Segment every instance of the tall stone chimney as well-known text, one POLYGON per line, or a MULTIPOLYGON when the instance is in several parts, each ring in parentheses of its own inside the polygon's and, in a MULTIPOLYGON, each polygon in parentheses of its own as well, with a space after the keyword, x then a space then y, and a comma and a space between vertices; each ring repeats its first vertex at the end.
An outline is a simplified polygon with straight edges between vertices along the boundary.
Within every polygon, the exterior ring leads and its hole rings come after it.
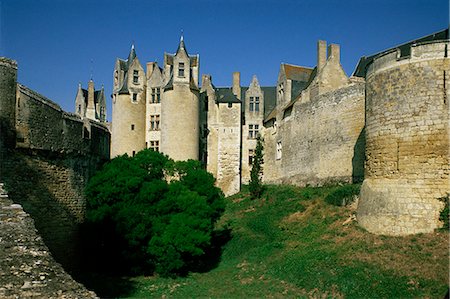
POLYGON ((337 44, 330 44, 328 47, 328 58, 332 60, 336 63, 340 63, 340 46, 337 44))
POLYGON ((95 112, 94 93, 94 83, 92 79, 91 79, 88 84, 88 101, 86 111, 86 116, 87 118, 95 120, 95 112))
POLYGON ((326 62, 327 58, 327 45, 326 41, 320 40, 317 43, 317 68, 318 70, 322 69, 326 62))
POLYGON ((232 91, 235 96, 239 99, 241 99, 241 94, 240 77, 240 72, 234 72, 233 75, 233 80, 232 91))

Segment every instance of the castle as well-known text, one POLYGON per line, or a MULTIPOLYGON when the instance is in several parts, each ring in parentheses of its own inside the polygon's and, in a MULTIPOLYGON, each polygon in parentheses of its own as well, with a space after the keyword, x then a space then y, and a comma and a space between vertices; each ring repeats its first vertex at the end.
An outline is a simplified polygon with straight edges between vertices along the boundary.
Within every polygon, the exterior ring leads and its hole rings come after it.
POLYGON ((227 196, 238 192, 242 183, 248 182, 257 136, 261 135, 264 141, 264 171, 263 180, 267 183, 286 183, 300 185, 319 185, 338 182, 363 182, 357 220, 368 230, 377 233, 398 235, 431 231, 440 225, 439 214, 442 204, 438 199, 449 193, 449 131, 448 78, 449 74, 448 49, 448 29, 370 56, 361 58, 352 77, 347 77, 340 63, 340 47, 336 44, 327 45, 324 40, 317 43, 317 63, 314 69, 290 64, 281 64, 276 86, 261 87, 255 75, 248 88, 240 85, 240 72, 233 73, 232 87, 216 88, 210 75, 203 75, 199 84, 199 55, 189 55, 182 36, 175 54, 165 53, 162 68, 155 62, 147 62, 145 71, 132 47, 127 59, 117 59, 114 70, 113 105, 111 131, 111 157, 123 154, 133 155, 141 149, 148 148, 163 152, 176 160, 200 159, 217 180, 217 184, 227 196))

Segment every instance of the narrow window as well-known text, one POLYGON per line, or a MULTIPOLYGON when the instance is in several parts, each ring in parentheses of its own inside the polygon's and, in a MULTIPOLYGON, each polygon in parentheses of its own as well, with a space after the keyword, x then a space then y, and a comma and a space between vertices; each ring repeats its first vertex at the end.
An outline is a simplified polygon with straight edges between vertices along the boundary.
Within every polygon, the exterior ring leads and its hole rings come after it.
POLYGON ((156 101, 156 88, 152 88, 151 91, 152 89, 151 99, 151 103, 155 103, 156 101))
POLYGON ((151 115, 150 118, 150 130, 155 131, 156 131, 160 129, 160 115, 151 115))
POLYGON ((82 104, 78 105, 78 114, 81 114, 81 105, 82 104))
POLYGON ((135 151, 132 151, 132 155, 134 158, 135 155, 135 151))
POLYGON ((249 106, 249 111, 252 112, 254 111, 255 98, 254 97, 250 97, 249 106))
POLYGON ((156 88, 156 103, 160 103, 161 97, 160 88, 156 88))
POLYGON ((132 97, 132 101, 135 102, 137 102, 137 94, 135 93, 133 93, 132 97))
POLYGON ((138 84, 139 82, 139 71, 137 70, 133 70, 133 82, 134 84, 138 84))
POLYGON ((133 124, 131 124, 131 130, 133 131, 135 127, 135 125, 133 124))
POLYGON ((282 155, 282 146, 281 141, 278 141, 276 145, 276 158, 277 160, 281 159, 282 155))
POLYGON ((231 108, 232 107, 232 103, 230 103, 232 102, 228 103, 228 108, 231 108))
POLYGON ((255 110, 253 111, 258 112, 259 112, 259 103, 260 105, 259 97, 255 97, 255 110))
POLYGON ((183 77, 185 76, 184 63, 180 62, 178 66, 178 77, 183 77))
POLYGON ((249 149, 248 158, 248 164, 251 166, 253 163, 254 153, 254 149, 249 149))
POLYGON ((159 130, 160 124, 160 115, 156 115, 155 118, 155 130, 159 130))

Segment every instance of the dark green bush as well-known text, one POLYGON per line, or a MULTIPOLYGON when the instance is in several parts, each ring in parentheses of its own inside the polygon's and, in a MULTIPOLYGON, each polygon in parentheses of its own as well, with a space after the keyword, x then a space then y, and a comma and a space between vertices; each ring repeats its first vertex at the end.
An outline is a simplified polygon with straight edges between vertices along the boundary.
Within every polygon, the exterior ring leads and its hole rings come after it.
POLYGON ((262 183, 261 178, 263 172, 262 168, 263 160, 263 146, 262 141, 260 137, 257 138, 257 143, 254 156, 251 170, 250 175, 249 189, 250 193, 252 199, 260 198, 264 190, 262 183))
POLYGON ((97 234, 96 243, 97 254, 100 258, 121 257, 121 263, 130 269, 137 269, 141 271, 154 271, 165 276, 189 272, 188 266, 194 259, 198 260, 209 248, 215 223, 224 211, 224 199, 221 190, 214 186, 215 181, 212 175, 206 172, 198 161, 176 162, 161 154, 150 150, 143 150, 132 158, 125 155, 112 160, 90 180, 86 189, 87 203, 87 219, 91 226, 104 232, 97 234), (166 175, 176 178, 167 182, 166 175))
POLYGON ((355 197, 359 195, 360 189, 360 185, 358 184, 355 184, 351 185, 345 185, 337 187, 336 189, 331 192, 325 197, 325 201, 330 204, 332 205, 341 206, 345 206, 352 203, 354 201, 355 197))
POLYGON ((440 212, 440 214, 439 221, 440 219, 443 223, 443 227, 441 228, 448 230, 449 228, 449 194, 447 194, 447 195, 439 199, 440 201, 444 202, 444 206, 440 212))

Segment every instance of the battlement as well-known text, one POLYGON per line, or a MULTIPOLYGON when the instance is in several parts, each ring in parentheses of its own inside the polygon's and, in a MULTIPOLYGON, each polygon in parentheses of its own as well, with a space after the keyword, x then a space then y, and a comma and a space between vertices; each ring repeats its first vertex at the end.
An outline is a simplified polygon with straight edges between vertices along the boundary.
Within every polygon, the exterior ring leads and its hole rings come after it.
POLYGON ((436 59, 443 59, 448 56, 448 48, 450 41, 448 40, 438 40, 434 41, 429 41, 413 44, 402 49, 398 48, 395 48, 382 53, 375 57, 368 67, 366 78, 367 78, 376 73, 392 68, 411 63, 415 63, 420 61, 436 59))
POLYGON ((0 57, 0 66, 8 67, 17 70, 18 66, 16 61, 5 57, 0 57))

